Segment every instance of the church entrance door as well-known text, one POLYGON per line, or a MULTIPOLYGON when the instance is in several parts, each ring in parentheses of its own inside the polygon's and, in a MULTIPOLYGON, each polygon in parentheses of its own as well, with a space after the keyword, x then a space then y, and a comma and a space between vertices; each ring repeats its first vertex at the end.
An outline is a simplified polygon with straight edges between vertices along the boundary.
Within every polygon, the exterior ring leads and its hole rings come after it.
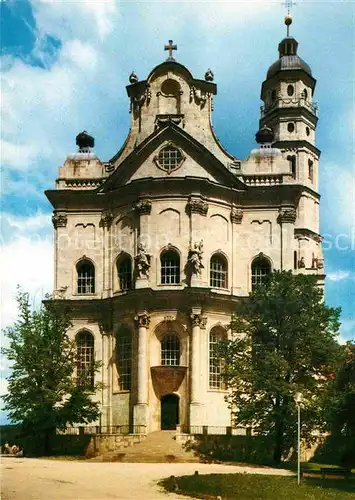
POLYGON ((174 430, 179 423, 179 397, 174 394, 167 394, 161 398, 161 430, 174 430))

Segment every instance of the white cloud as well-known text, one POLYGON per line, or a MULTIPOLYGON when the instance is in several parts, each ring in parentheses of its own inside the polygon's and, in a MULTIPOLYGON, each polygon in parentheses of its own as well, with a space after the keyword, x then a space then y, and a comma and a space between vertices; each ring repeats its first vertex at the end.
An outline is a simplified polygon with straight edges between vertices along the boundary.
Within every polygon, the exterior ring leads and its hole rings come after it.
POLYGON ((51 292, 53 287, 53 246, 51 234, 45 230, 49 225, 50 217, 42 214, 30 217, 3 216, 2 226, 5 221, 12 230, 8 239, 1 247, 1 261, 2 265, 1 274, 2 313, 1 320, 3 328, 13 323, 17 316, 17 304, 15 298, 18 284, 29 294, 33 305, 38 306, 46 293, 51 292))
POLYGON ((338 271, 327 273, 327 279, 336 282, 348 279, 351 275, 351 273, 350 271, 346 271, 338 270, 338 271))
POLYGON ((351 230, 355 229, 355 171, 350 168, 345 168, 338 165, 330 164, 322 164, 321 168, 322 192, 323 200, 321 206, 322 214, 327 222, 327 226, 331 231, 339 233, 344 230, 347 231, 350 237, 351 230))

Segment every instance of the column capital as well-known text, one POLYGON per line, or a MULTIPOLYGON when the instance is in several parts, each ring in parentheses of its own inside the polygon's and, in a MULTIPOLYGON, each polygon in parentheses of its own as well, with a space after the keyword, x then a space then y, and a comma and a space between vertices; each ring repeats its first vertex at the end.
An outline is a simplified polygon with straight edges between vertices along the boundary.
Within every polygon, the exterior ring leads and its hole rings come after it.
POLYGON ((101 214, 100 225, 101 227, 105 227, 110 228, 111 225, 114 217, 113 216, 112 212, 107 210, 103 210, 101 214))
POLYGON ((231 209, 230 218, 231 222, 234 224, 241 224, 243 217, 243 210, 240 208, 234 207, 231 209))
POLYGON ((295 208, 281 208, 279 212, 278 219, 277 218, 278 223, 289 223, 293 224, 296 222, 297 214, 295 208))
POLYGON ((143 327, 148 328, 150 323, 150 317, 147 312, 143 312, 136 315, 134 319, 138 328, 143 327))
POLYGON ((54 212, 53 216, 52 217, 52 221, 54 228, 62 227, 66 227, 67 225, 67 216, 66 212, 54 212))
POLYGON ((193 327, 198 326, 202 329, 205 329, 207 324, 207 317, 201 314, 199 314, 191 313, 190 318, 191 318, 191 322, 193 327))
POLYGON ((208 211, 209 206, 207 202, 200 197, 198 196, 190 196, 186 206, 186 210, 188 214, 196 213, 202 215, 202 216, 206 216, 208 211))
POLYGON ((146 198, 147 199, 139 199, 133 203, 133 210, 138 212, 140 216, 141 215, 151 215, 152 203, 150 199, 146 198))

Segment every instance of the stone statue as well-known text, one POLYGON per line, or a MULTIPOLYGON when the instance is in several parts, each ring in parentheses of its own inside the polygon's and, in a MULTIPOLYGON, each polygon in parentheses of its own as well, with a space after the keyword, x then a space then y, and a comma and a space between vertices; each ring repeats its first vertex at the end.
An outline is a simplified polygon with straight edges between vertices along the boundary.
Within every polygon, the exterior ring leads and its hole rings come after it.
POLYGON ((303 268, 307 267, 305 265, 305 259, 303 255, 300 260, 298 262, 298 268, 303 268))
POLYGON ((148 254, 143 244, 144 243, 139 243, 138 246, 137 250, 137 254, 135 257, 135 269, 137 274, 137 278, 148 278, 149 276, 150 262, 150 254, 148 254))
POLYGON ((203 242, 202 240, 198 243, 196 242, 193 247, 193 248, 189 250, 188 259, 188 264, 192 274, 201 274, 201 271, 204 267, 202 260, 203 258, 203 242))

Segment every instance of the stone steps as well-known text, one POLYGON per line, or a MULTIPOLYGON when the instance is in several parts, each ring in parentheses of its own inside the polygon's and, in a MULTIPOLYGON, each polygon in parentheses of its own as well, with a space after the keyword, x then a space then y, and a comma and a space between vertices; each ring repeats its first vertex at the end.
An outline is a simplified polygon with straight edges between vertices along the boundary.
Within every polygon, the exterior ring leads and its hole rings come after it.
POLYGON ((175 431, 158 431, 150 433, 144 441, 133 445, 126 448, 122 448, 116 451, 106 453, 100 457, 95 457, 95 461, 111 462, 140 463, 162 463, 169 462, 174 463, 199 462, 199 458, 191 451, 185 451, 182 445, 177 442, 175 438, 175 431))

